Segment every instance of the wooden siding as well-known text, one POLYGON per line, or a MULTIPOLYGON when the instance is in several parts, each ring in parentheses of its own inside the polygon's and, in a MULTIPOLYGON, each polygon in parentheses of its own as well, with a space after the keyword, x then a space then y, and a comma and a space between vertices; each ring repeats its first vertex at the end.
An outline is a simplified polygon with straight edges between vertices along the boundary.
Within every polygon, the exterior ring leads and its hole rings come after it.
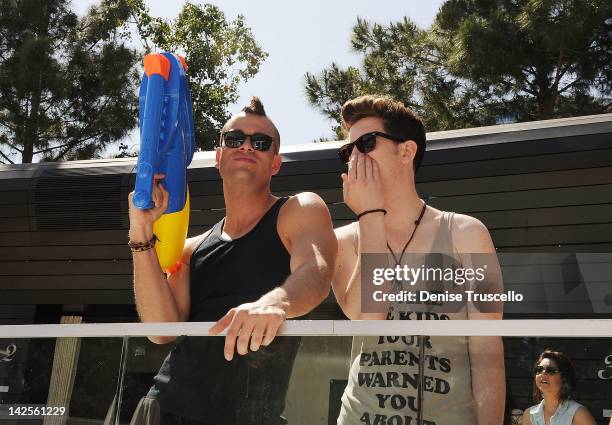
MULTIPOLYGON (((490 230, 499 252, 612 252, 612 114, 559 122, 553 121, 429 134, 428 154, 417 176, 417 186, 422 197, 434 207, 472 215, 483 221, 490 230)), ((30 164, 0 168, 0 288, 3 304, 133 304, 131 258, 126 243, 128 224, 126 197, 133 185, 134 160, 85 161, 60 164, 30 164)), ((336 227, 350 223, 355 217, 342 201, 340 174, 345 166, 336 159, 337 142, 303 149, 288 147, 281 172, 271 180, 276 195, 288 195, 305 190, 317 192, 328 204, 336 227)), ((192 206, 189 233, 193 235, 203 232, 224 216, 222 187, 210 153, 197 154, 189 170, 189 182, 192 206)))

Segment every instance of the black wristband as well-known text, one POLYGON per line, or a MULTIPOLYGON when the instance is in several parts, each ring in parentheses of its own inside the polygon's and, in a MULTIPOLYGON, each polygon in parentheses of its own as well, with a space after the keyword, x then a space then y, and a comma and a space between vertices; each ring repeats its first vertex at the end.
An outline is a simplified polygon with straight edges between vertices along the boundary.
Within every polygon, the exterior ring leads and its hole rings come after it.
POLYGON ((385 215, 387 214, 387 210, 380 208, 381 209, 377 209, 367 210, 357 215, 357 220, 358 220, 363 216, 368 214, 377 212, 381 212, 385 215))

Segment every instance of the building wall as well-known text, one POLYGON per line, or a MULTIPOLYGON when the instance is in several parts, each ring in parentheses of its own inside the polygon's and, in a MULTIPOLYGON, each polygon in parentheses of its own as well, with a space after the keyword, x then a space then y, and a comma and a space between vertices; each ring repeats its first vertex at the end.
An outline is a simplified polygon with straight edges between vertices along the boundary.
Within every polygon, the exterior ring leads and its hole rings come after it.
MULTIPOLYGON (((432 206, 475 216, 488 226, 498 252, 527 252, 612 253, 612 114, 597 116, 429 134, 428 154, 416 180, 419 193, 432 206)), ((81 309, 87 321, 118 321, 117 308, 121 306, 121 320, 134 320, 131 257, 127 244, 127 195, 133 186, 134 161, 129 159, 0 167, 0 318, 3 324, 35 322, 43 306, 60 306, 59 311, 81 309)), ((579 368, 581 399, 603 424, 602 409, 611 409, 612 380, 601 379, 597 372, 605 368, 604 358, 612 353, 610 340, 580 339, 561 340, 506 338, 505 342, 507 375, 511 394, 510 406, 522 409, 529 405, 530 375, 533 360, 542 349, 551 346, 570 353, 579 368)), ((335 226, 350 223, 355 217, 342 201, 340 173, 346 168, 336 157, 338 142, 298 148, 287 146, 281 171, 271 182, 275 195, 289 195, 301 191, 314 191, 324 199, 331 211, 335 226)), ((210 153, 197 154, 189 170, 189 183, 192 207, 189 234, 196 236, 225 216, 222 187, 210 153)), ((295 372, 307 377, 311 362, 323 364, 330 359, 318 358, 310 348, 298 361, 295 372)), ((343 317, 331 295, 315 314, 314 318, 338 318, 343 317)), ((336 382, 347 368, 347 360, 334 356, 335 372, 328 371, 336 382)), ((612 292, 610 288, 609 301, 601 310, 580 317, 612 317, 612 292)), ((291 398, 287 408, 299 411, 305 407, 291 398)), ((317 418, 330 407, 319 400, 317 418)))

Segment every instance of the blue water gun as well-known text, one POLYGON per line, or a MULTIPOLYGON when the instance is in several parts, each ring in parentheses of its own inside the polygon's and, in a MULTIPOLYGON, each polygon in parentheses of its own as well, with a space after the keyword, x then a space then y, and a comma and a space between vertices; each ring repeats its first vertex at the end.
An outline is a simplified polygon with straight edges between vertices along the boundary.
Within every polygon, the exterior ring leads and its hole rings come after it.
POLYGON ((168 209, 162 217, 154 223, 154 231, 159 240, 155 246, 160 264, 164 270, 171 271, 181 257, 189 221, 189 196, 187 184, 187 167, 191 162, 195 149, 195 140, 191 98, 186 76, 187 65, 183 58, 169 53, 146 55, 144 59, 144 73, 139 93, 140 147, 140 151, 136 171, 135 191, 133 200, 136 207, 143 209, 153 208, 154 204, 152 199, 153 175, 160 173, 165 175, 163 182, 164 187, 169 193, 168 209))

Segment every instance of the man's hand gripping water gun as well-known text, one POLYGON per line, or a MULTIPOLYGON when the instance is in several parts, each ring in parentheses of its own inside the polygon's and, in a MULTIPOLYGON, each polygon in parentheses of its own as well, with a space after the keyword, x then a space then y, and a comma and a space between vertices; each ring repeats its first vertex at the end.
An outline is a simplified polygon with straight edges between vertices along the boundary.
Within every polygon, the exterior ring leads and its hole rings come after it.
POLYGON ((144 59, 145 72, 140 89, 140 150, 136 173, 136 179, 132 202, 140 210, 139 221, 154 221, 153 230, 158 239, 155 248, 162 269, 170 273, 178 269, 189 224, 189 196, 187 184, 187 168, 193 157, 195 146, 191 98, 185 73, 187 66, 183 58, 167 53, 146 55, 144 59))

